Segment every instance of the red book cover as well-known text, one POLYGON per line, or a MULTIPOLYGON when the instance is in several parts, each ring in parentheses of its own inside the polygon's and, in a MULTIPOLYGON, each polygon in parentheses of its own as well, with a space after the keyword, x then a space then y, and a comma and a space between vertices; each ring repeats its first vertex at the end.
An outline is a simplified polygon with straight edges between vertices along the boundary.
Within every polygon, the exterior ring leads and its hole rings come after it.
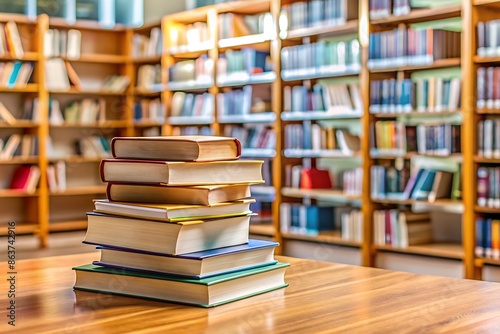
POLYGON ((329 170, 322 170, 312 167, 314 168, 303 168, 301 174, 301 181, 300 188, 305 189, 329 189, 333 188, 333 184, 331 178, 329 170))
POLYGON ((21 190, 25 190, 30 176, 31 171, 31 167, 27 165, 25 166, 20 166, 15 170, 13 175, 12 176, 10 186, 9 188, 12 189, 21 190))

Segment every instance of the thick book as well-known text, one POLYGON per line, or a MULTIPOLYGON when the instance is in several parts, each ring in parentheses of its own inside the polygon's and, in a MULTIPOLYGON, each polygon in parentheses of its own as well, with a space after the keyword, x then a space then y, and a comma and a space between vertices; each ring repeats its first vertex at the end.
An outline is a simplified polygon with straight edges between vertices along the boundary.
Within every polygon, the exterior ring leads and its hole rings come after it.
POLYGON ((202 162, 179 162, 147 160, 107 159, 102 159, 100 166, 100 173, 102 182, 153 183, 163 183, 167 185, 179 186, 200 185, 211 185, 245 183, 263 183, 261 167, 264 161, 250 160, 224 161, 202 162))
POLYGON ((161 136, 159 137, 116 137, 112 139, 111 144, 112 153, 114 158, 152 160, 185 161, 209 161, 234 160, 240 157, 241 153, 241 144, 236 138, 212 136, 161 136))
POLYGON ((108 201, 148 203, 154 203, 158 204, 169 203, 196 205, 213 205, 218 203, 234 201, 251 197, 250 184, 217 185, 209 186, 200 186, 178 187, 161 184, 145 185, 147 184, 135 184, 115 183, 111 182, 107 184, 106 194, 108 201))
POLYGON ((200 279, 189 279, 166 275, 147 273, 102 267, 89 264, 73 268, 76 273, 76 278, 74 289, 121 295, 170 302, 186 304, 204 307, 212 307, 288 286, 284 278, 286 269, 290 264, 279 262, 271 265, 200 279), (120 284, 110 284, 110 282, 120 282, 120 284))
POLYGON ((111 202, 107 200, 94 200, 95 212, 105 213, 115 215, 155 220, 170 221, 170 222, 183 221, 202 219, 220 218, 246 214, 250 214, 250 204, 255 202, 254 198, 245 200, 220 203, 209 206, 201 205, 167 204, 136 203, 124 202, 111 202))
POLYGON ((83 241, 85 243, 106 246, 118 247, 136 250, 172 254, 182 254, 248 243, 250 215, 245 215, 227 218, 203 220, 193 220, 174 223, 118 216, 90 212, 87 213, 88 223, 87 231, 83 241))
POLYGON ((93 264, 107 267, 167 274, 199 279, 216 275, 248 269, 273 264, 277 262, 274 258, 274 250, 278 243, 269 241, 253 239, 249 239, 248 243, 234 246, 220 248, 174 256, 169 254, 134 251, 119 248, 99 247, 101 255, 99 261, 94 261, 93 264))

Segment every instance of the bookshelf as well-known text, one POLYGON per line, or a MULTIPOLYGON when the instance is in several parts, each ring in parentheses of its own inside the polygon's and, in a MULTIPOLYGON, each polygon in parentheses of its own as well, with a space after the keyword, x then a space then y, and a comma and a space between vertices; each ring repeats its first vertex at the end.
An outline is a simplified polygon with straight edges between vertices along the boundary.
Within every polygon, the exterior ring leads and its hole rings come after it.
MULTIPOLYGON (((20 29, 32 32, 23 39, 24 55, 19 59, 8 54, 0 56, 0 62, 33 62, 35 70, 31 79, 25 87, 0 88, 0 95, 6 96, 9 111, 22 105, 24 97, 40 99, 40 122, 20 119, 13 124, 0 123, 4 139, 9 134, 50 136, 55 143, 66 143, 87 136, 201 134, 232 135, 247 139, 242 158, 267 160, 265 175, 272 175, 271 182, 254 188, 254 195, 266 204, 252 228, 252 235, 278 240, 282 246, 277 252, 297 256, 316 256, 319 248, 334 260, 363 265, 396 269, 400 262, 443 263, 445 267, 452 266, 466 278, 483 279, 486 271, 498 270, 500 260, 478 254, 478 219, 495 221, 500 213, 494 191, 491 205, 478 203, 479 172, 486 170, 496 177, 500 159, 497 146, 485 147, 484 131, 495 127, 500 108, 496 98, 480 102, 481 70, 494 76, 500 55, 486 45, 479 51, 478 23, 498 19, 494 10, 500 6, 500 1, 470 0, 433 8, 413 9, 400 15, 370 16, 370 0, 346 1, 343 16, 329 15, 305 23, 309 1, 281 0, 256 0, 206 6, 166 16, 162 20, 134 29, 117 26, 108 30, 88 23, 69 24, 42 15, 32 21, 21 15, 0 15, 0 22, 15 21, 20 29), (131 79, 123 92, 71 86, 63 91, 50 90, 45 84, 46 68, 45 44, 42 37, 48 29, 79 30, 81 34, 81 49, 79 57, 60 55, 64 63, 71 63, 82 83, 110 74, 120 74, 131 79), (461 184, 461 196, 428 200, 420 198, 373 197, 376 165, 386 169, 413 172, 428 166, 453 175, 461 184), (426 59, 397 56, 374 63, 374 40, 381 34, 385 44, 408 33, 408 28, 425 31, 436 20, 444 30, 456 32, 445 36, 462 46, 444 58, 426 59), (430 212, 433 231, 439 234, 433 242, 405 247, 375 244, 375 211, 406 210, 430 212), (282 204, 299 207, 319 205, 343 207, 355 213, 331 230, 304 233, 299 229, 287 229, 283 227, 282 204), (50 122, 49 100, 61 100, 61 111, 71 102, 85 99, 106 100, 106 111, 116 110, 103 120, 91 122, 50 122), (459 103, 433 104, 417 95, 413 104, 401 96, 397 103, 382 103, 383 89, 414 89, 416 94, 429 84, 460 93, 459 103), (453 131, 459 137, 444 146, 407 149, 407 142, 395 147, 374 146, 372 131, 379 134, 416 131, 415 141, 428 140, 427 136, 440 136, 453 131), (301 172, 297 165, 331 171, 333 186, 328 189, 301 189, 292 176, 301 172), (314 53, 339 48, 357 53, 339 63, 339 57, 315 63, 314 53), (264 55, 261 69, 249 71, 238 62, 250 55, 264 55), (331 142, 350 135, 359 136, 359 150, 347 149, 331 142), (344 102, 324 98, 325 91, 336 96, 350 96, 351 108, 344 102), (251 29, 246 25, 259 15, 267 25, 251 29), (345 233, 359 239, 347 240, 341 231, 353 225, 358 227, 345 233), (154 80, 139 84, 140 75, 154 80), (248 100, 245 111, 229 112, 238 109, 248 100), (309 143, 299 140, 300 136, 309 136, 309 143), (190 109, 184 106, 187 99, 192 100, 190 109), (297 66, 291 59, 302 58, 297 66), (291 15, 301 10, 305 15, 291 15), (108 42, 95 44, 96 39, 108 42), (261 140, 248 141, 253 136, 261 140), (344 188, 345 182, 354 186, 344 188)), ((38 166, 41 175, 38 189, 30 194, 10 190, 5 179, 0 194, 9 219, 18 220, 21 232, 37 234, 45 247, 48 232, 85 227, 84 217, 71 216, 70 211, 85 213, 81 204, 105 193, 95 171, 101 157, 72 152, 55 158, 50 155, 48 144, 40 140, 39 155, 0 161, 0 168, 11 174, 17 166, 38 166), (51 192, 47 184, 47 169, 60 161, 71 171, 66 191, 51 192)))

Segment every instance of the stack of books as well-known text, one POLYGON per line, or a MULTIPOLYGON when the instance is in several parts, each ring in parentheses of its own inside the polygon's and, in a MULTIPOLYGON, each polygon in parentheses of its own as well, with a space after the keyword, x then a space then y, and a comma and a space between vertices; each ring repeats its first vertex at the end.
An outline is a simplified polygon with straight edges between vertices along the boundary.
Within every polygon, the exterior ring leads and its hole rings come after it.
POLYGON ((97 245, 101 252, 100 259, 90 264, 73 268, 76 272, 75 289, 139 297, 200 306, 210 307, 285 287, 284 274, 288 263, 280 263, 274 259, 275 242, 249 239, 250 206, 255 200, 250 198, 250 184, 262 183, 262 161, 238 160, 242 146, 236 138, 201 136, 172 136, 168 137, 116 137, 111 141, 112 159, 102 159, 100 170, 102 180, 107 183, 107 199, 95 200, 95 211, 88 213, 88 226, 84 243, 97 245))

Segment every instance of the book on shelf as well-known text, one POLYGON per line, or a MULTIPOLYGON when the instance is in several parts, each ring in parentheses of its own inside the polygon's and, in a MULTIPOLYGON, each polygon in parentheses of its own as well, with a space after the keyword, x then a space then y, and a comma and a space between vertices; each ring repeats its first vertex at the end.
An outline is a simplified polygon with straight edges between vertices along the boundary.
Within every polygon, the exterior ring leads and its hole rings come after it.
POLYGON ((248 81, 253 77, 260 74, 272 73, 273 70, 269 52, 265 51, 261 51, 251 48, 243 48, 240 50, 227 49, 223 54, 219 55, 219 59, 217 61, 217 84, 221 86, 235 82, 239 83, 248 81))
POLYGON ((452 172, 442 171, 436 171, 432 187, 428 195, 428 202, 434 202, 438 199, 443 198, 451 198, 452 184, 454 175, 452 172))
POLYGON ((102 182, 161 183, 177 186, 200 185, 211 185, 241 183, 263 183, 261 168, 263 162, 255 160, 219 161, 203 162, 179 162, 152 160, 102 159, 100 166, 100 173, 102 182))
POLYGON ((69 91, 71 87, 70 80, 68 75, 67 68, 65 62, 62 58, 50 58, 45 61, 45 71, 46 69, 45 84, 49 91, 69 91))
POLYGON ((31 194, 35 193, 37 188, 40 177, 40 170, 38 166, 34 165, 23 165, 17 167, 14 171, 10 181, 9 189, 19 191, 26 193, 31 194))
POLYGON ((59 161, 53 164, 49 164, 46 169, 47 177, 47 182, 49 190, 52 193, 63 192, 67 189, 66 172, 66 165, 64 161, 59 161))
POLYGON ((477 103, 476 105, 478 109, 496 109, 500 108, 500 89, 498 83, 499 78, 500 74, 500 67, 479 67, 477 70, 477 103))
POLYGON ((218 17, 218 35, 220 40, 237 37, 262 34, 268 36, 268 40, 274 38, 274 21, 271 13, 267 13, 264 13, 252 15, 243 15, 235 13, 221 13, 218 17))
POLYGON ((229 137, 237 138, 240 142, 242 147, 243 153, 247 148, 252 149, 275 149, 276 145, 276 134, 274 130, 270 128, 263 125, 247 126, 232 125, 228 125, 224 127, 224 134, 229 137))
POLYGON ((4 50, 8 50, 9 53, 12 57, 20 59, 24 57, 24 51, 22 43, 21 38, 17 25, 14 21, 9 21, 3 25, 2 24, 2 29, 1 33, 5 32, 5 38, 6 44, 2 45, 4 50))
POLYGON ((208 206, 202 205, 170 204, 176 200, 164 204, 143 203, 125 202, 118 202, 106 200, 94 200, 95 212, 114 215, 145 219, 158 220, 169 222, 173 222, 221 218, 232 216, 236 213, 243 214, 250 214, 251 212, 249 208, 251 203, 256 201, 252 199, 247 199, 230 202, 222 202, 208 206))
POLYGON ((161 75, 162 76, 161 64, 157 64, 153 65, 150 64, 140 65, 137 71, 136 89, 140 89, 148 91, 162 91, 163 86, 162 81, 161 75))
POLYGON ((170 117, 186 117, 190 119, 194 117, 213 116, 214 114, 214 99, 213 94, 209 93, 194 94, 190 93, 186 93, 181 91, 178 91, 173 94, 170 109, 170 117))
POLYGON ((209 58, 206 54, 204 54, 194 60, 186 60, 180 61, 176 63, 170 67, 168 72, 169 82, 188 82, 211 83, 213 78, 214 70, 214 65, 213 60, 209 58))
POLYGON ((323 231, 331 231, 335 230, 335 213, 336 207, 332 206, 304 205, 295 203, 281 203, 280 208, 280 223, 281 231, 300 234, 312 235, 316 235, 323 231))
POLYGON ((497 50, 500 45, 500 43, 498 40, 498 36, 500 33, 500 23, 498 19, 486 21, 479 21, 476 26, 477 38, 477 55, 481 57, 494 57, 500 55, 499 51, 497 50))
POLYGON ((250 215, 244 215, 214 219, 171 222, 158 221, 88 212, 88 227, 83 243, 116 247, 160 253, 181 254, 248 243, 248 239, 250 215))
POLYGON ((277 262, 274 258, 274 250, 279 243, 254 239, 249 239, 248 243, 239 245, 219 248, 179 255, 175 255, 137 251, 108 247, 97 247, 100 251, 100 259, 92 263, 101 266, 122 269, 165 274, 185 277, 189 278, 198 279, 274 264, 277 262))
MULTIPOLYGON (((361 210, 345 207, 340 213, 340 222, 341 238, 346 241, 361 243, 363 239, 363 215, 361 210)), ((339 210, 338 206, 335 210, 339 210)))
POLYGON ((345 0, 315 0, 311 1, 300 1, 282 5, 280 16, 280 36, 286 37, 285 32, 298 29, 328 26, 336 26, 343 25, 350 20, 357 19, 358 15, 358 2, 345 0))
POLYGON ((127 159, 166 160, 171 161, 197 161, 201 162, 227 160, 235 160, 239 158, 241 154, 241 144, 237 139, 229 137, 207 136, 161 136, 152 138, 134 137, 114 137, 111 142, 111 149, 114 158, 127 159))
POLYGON ((31 77, 33 70, 33 64, 30 62, 26 62, 16 61, 14 62, 0 63, 0 86, 11 88, 25 88, 31 77))
POLYGON ((124 75, 111 75, 104 80, 100 86, 100 90, 103 92, 118 93, 122 93, 126 91, 130 84, 130 79, 128 76, 124 75))
POLYGON ((339 129, 335 132, 338 145, 342 153, 346 155, 351 155, 351 154, 359 152, 361 148, 361 142, 359 136, 355 135, 351 133, 346 130, 339 129))
POLYGON ((8 124, 14 124, 16 123, 16 119, 3 103, 0 100, 0 120, 8 124))
POLYGON ((200 205, 214 205, 218 203, 235 201, 251 197, 249 184, 238 184, 205 186, 175 187, 159 184, 154 185, 117 183, 109 182, 106 189, 106 196, 110 201, 123 202, 154 203, 159 204, 170 203, 200 205))
POLYGON ((362 168, 359 167, 352 170, 347 170, 343 171, 342 176, 342 189, 344 194, 351 196, 361 196, 362 192, 362 188, 363 172, 362 168))
POLYGON ((166 114, 166 109, 160 98, 153 99, 142 99, 134 103, 134 121, 139 122, 153 122, 158 124, 162 124, 165 122, 166 114))
POLYGON ((491 167, 479 166, 477 170, 477 205, 481 207, 500 208, 500 167, 491 167))
POLYGON ((72 268, 76 271, 76 280, 74 288, 80 290, 114 294, 187 304, 204 307, 212 307, 288 286, 284 280, 285 269, 290 265, 286 263, 278 263, 271 265, 249 269, 202 279, 189 279, 157 274, 149 274, 90 265, 72 268), (121 281, 123 285, 112 285, 108 283, 115 280, 121 281))
POLYGON ((348 41, 322 41, 314 43, 294 46, 283 47, 281 51, 281 75, 284 80, 291 80, 297 77, 307 77, 350 74, 358 73, 361 68, 360 49, 359 41, 355 39, 348 41))
POLYGON ((81 50, 81 32, 76 29, 46 29, 44 37, 44 54, 46 58, 55 57, 65 57, 71 60, 75 60, 79 59, 81 50))
POLYGON ((333 189, 333 183, 331 175, 329 170, 325 169, 321 169, 314 167, 309 168, 301 168, 300 179, 300 189, 333 189))
MULTIPOLYGON (((105 137, 101 136, 89 136, 76 139, 74 143, 74 151, 75 155, 87 158, 111 158, 109 139, 105 137)), ((52 150, 52 144, 48 144, 48 151, 52 150)))
POLYGON ((286 124, 284 128, 285 138, 284 149, 298 149, 318 151, 325 150, 337 150, 344 155, 350 155, 359 151, 359 137, 344 129, 335 129, 326 125, 305 123, 301 124, 286 124))
POLYGON ((460 32, 435 28, 408 28, 402 27, 389 31, 370 34, 369 51, 369 58, 367 65, 369 69, 390 68, 404 66, 418 66, 431 64, 438 60, 460 57, 461 47, 461 36, 460 32))
POLYGON ((49 117, 51 124, 62 124, 63 122, 72 123, 93 124, 97 122, 102 122, 106 120, 106 101, 102 98, 97 99, 89 98, 83 98, 85 99, 72 101, 65 106, 64 111, 61 112, 59 100, 51 100, 49 106, 50 106, 49 117))
POLYGON ((272 109, 270 91, 262 85, 260 89, 256 86, 247 85, 240 89, 235 89, 222 93, 218 93, 216 97, 217 99, 217 104, 218 116, 241 115, 249 115, 259 113, 270 112, 272 109))
MULTIPOLYGON (((26 158, 38 156, 39 146, 39 141, 38 137, 34 135, 13 133, 5 140, 5 144, 0 149, 0 160, 7 160, 16 157, 26 158)), ((2 139, 2 143, 4 142, 2 139)))

